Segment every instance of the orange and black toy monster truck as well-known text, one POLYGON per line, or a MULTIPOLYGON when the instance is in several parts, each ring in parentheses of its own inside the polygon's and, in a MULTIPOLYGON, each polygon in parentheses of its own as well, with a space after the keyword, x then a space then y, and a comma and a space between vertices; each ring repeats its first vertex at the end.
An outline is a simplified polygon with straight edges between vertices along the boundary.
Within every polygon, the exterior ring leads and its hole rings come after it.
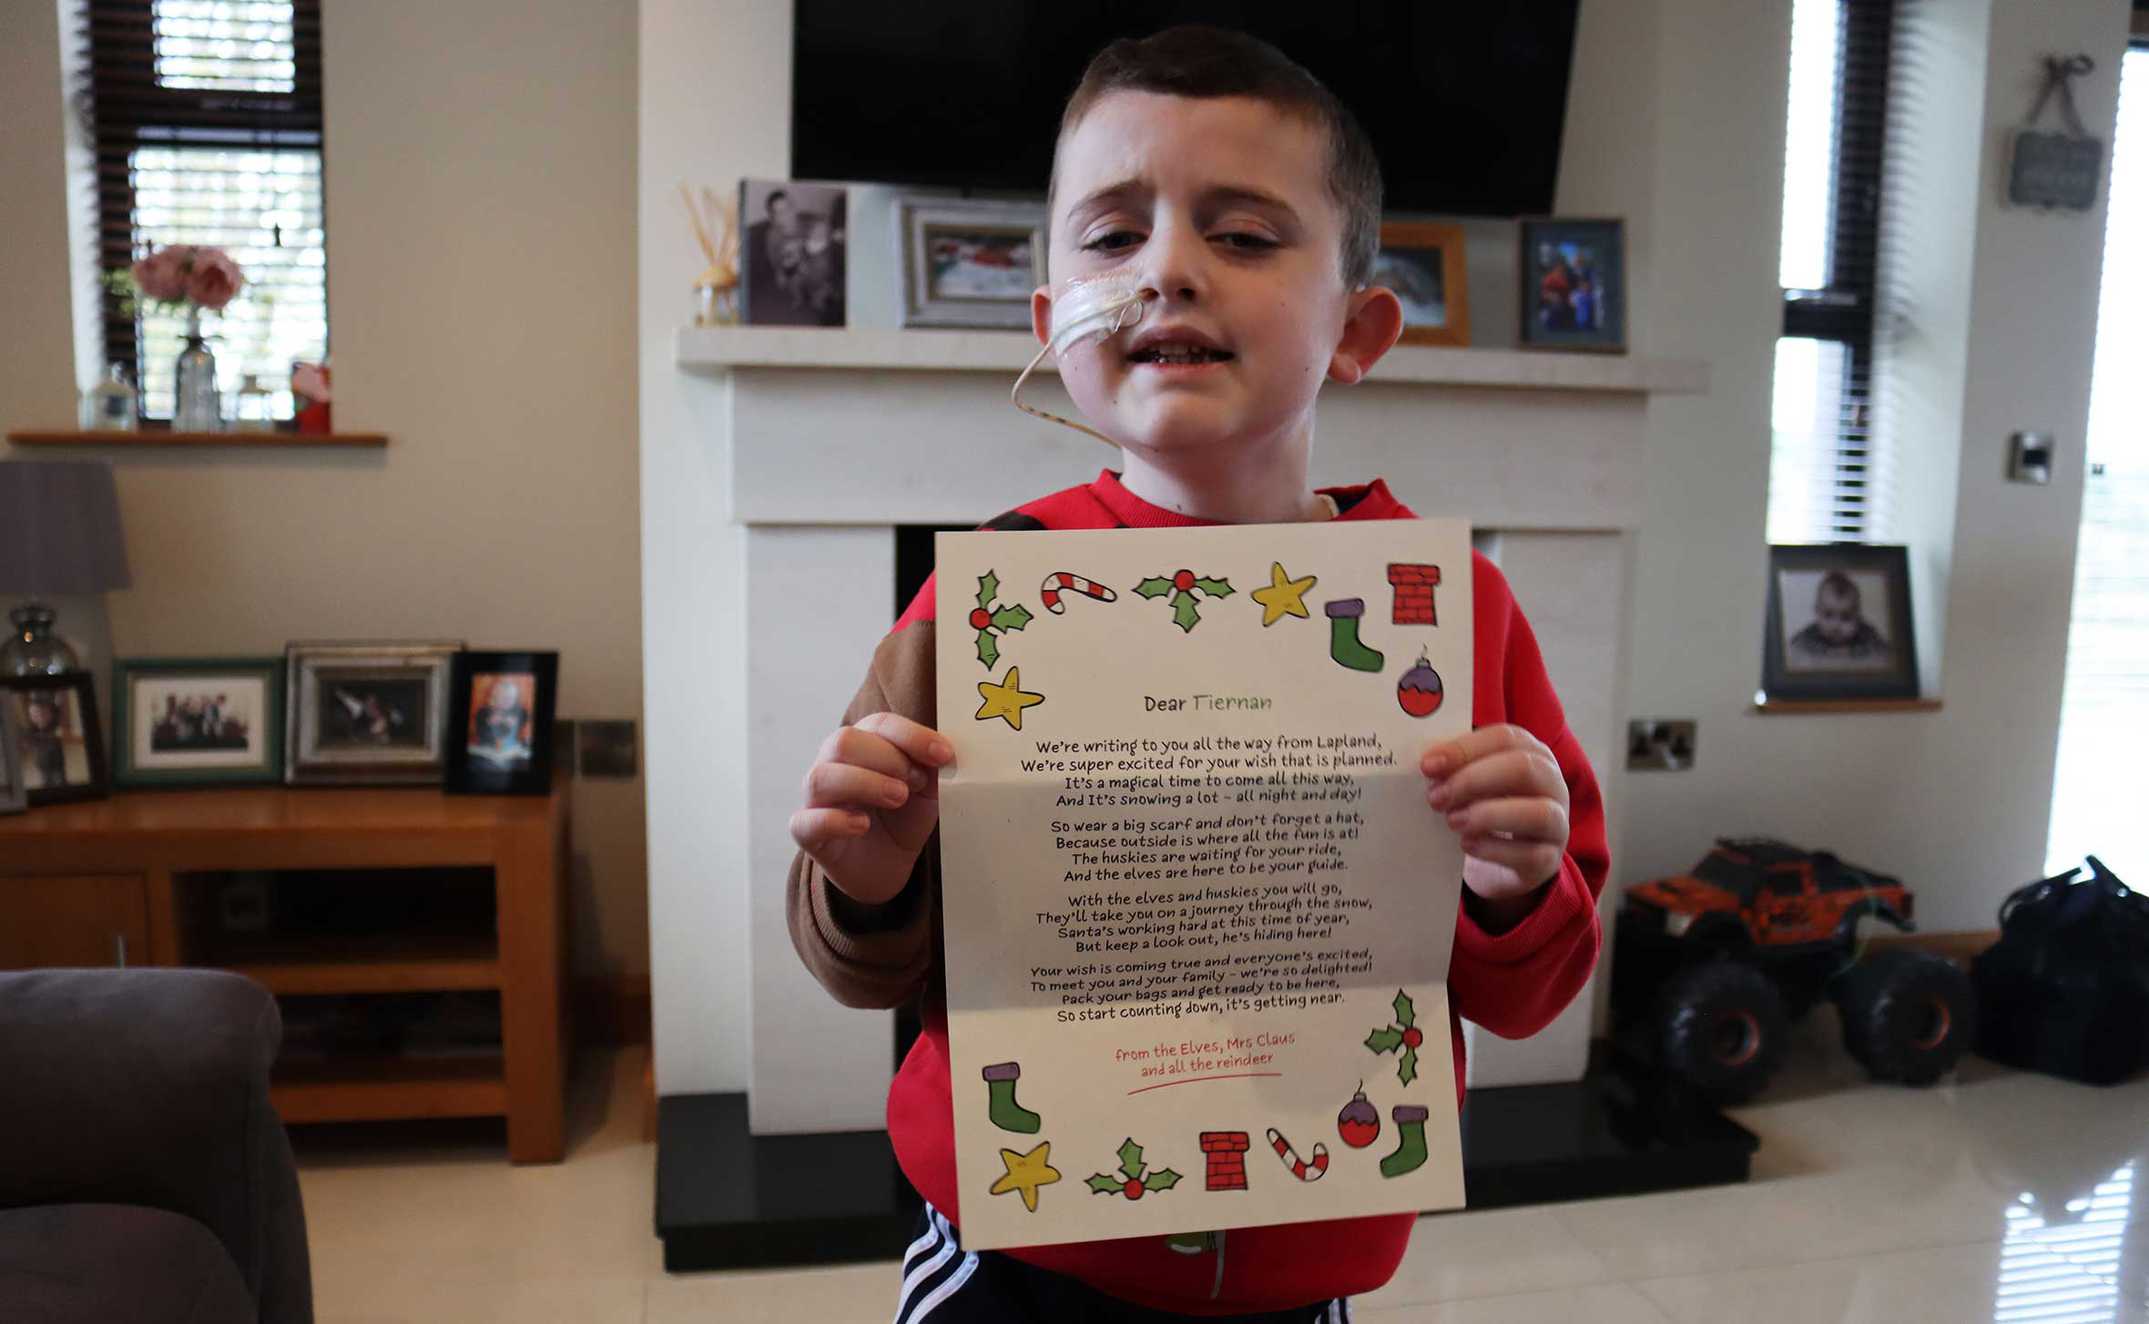
POLYGON ((1628 1057, 1638 1057, 1717 1102, 1737 1102, 1758 1092, 1780 1064, 1789 1023, 1827 995, 1840 1009, 1846 1047, 1876 1078, 1926 1085, 1950 1069, 1974 1039, 1974 997, 1966 974, 1941 957, 1898 950, 1860 961, 1859 923, 1867 919, 1912 932, 1913 895, 1899 880, 1848 864, 1831 855, 1767 839, 1722 839, 1690 873, 1628 887, 1618 923, 1612 973, 1615 1034, 1628 1057))

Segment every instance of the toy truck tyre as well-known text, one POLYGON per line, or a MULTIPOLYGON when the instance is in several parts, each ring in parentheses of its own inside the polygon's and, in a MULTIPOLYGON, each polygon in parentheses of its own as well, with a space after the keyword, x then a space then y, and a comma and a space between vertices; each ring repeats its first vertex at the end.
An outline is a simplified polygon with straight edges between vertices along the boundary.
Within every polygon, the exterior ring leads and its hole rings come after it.
POLYGON ((1845 1048, 1877 1079, 1915 1085, 1929 1085, 1954 1067, 1974 1040, 1975 997, 1968 976, 1951 962, 1926 953, 1901 951, 1883 954, 1852 969, 1843 978, 1837 999, 1842 1019, 1845 1048))
POLYGON ((1719 959, 1691 966, 1666 985, 1660 1005, 1661 1046, 1664 1066, 1689 1086, 1719 1103, 1741 1102, 1760 1092, 1780 1064, 1789 1023, 1779 991, 1761 971, 1739 960, 1719 959))

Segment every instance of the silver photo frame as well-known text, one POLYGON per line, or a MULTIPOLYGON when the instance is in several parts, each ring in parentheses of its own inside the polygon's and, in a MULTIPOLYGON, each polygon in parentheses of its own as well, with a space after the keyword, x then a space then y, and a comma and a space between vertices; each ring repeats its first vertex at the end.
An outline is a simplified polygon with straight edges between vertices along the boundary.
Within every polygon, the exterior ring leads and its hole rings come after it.
POLYGON ((464 644, 452 641, 291 643, 286 650, 286 783, 295 784, 439 784, 444 774, 450 667, 464 644))
POLYGON ((913 196, 899 201, 897 233, 904 327, 1027 329, 1030 325, 1030 295, 1044 280, 1048 242, 1046 209, 1042 203, 913 196))

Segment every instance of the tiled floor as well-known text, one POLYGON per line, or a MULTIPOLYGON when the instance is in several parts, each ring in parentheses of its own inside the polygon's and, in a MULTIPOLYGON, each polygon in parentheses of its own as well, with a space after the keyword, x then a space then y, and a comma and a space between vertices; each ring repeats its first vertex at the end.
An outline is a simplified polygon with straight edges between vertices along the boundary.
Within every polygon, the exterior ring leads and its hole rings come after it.
MULTIPOLYGON (((1971 1064, 1958 1082, 1923 1092, 1868 1085, 1827 1039, 1827 1017, 1813 1018, 1791 1067, 1764 1101, 1738 1115, 1764 1138, 1754 1181, 1744 1187, 1427 1218, 1395 1280, 1354 1304, 1366 1324, 1507 1324, 1511 1322, 1819 1324, 1823 1321, 2014 1321, 2149 1324, 2149 1080, 2103 1091, 1971 1064)), ((791 1324, 886 1321, 897 1277, 888 1263, 811 1271, 665 1275, 652 1226, 653 1149, 640 1141, 641 1050, 588 1060, 575 1094, 570 1159, 558 1166, 513 1168, 504 1161, 497 1124, 432 1124, 416 1129, 314 1128, 298 1137, 320 1324, 780 1321, 791 1324)))

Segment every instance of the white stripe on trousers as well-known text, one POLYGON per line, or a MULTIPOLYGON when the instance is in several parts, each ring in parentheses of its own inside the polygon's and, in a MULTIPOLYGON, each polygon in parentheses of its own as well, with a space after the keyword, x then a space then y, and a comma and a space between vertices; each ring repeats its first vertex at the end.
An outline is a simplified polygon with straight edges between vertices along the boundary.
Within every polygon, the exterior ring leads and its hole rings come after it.
POLYGON ((957 1248, 940 1215, 928 1206, 929 1223, 928 1235, 935 1237, 939 1243, 937 1251, 906 1273, 901 1285, 895 1320, 901 1321, 914 1293, 921 1282, 935 1273, 956 1254, 957 1248))

